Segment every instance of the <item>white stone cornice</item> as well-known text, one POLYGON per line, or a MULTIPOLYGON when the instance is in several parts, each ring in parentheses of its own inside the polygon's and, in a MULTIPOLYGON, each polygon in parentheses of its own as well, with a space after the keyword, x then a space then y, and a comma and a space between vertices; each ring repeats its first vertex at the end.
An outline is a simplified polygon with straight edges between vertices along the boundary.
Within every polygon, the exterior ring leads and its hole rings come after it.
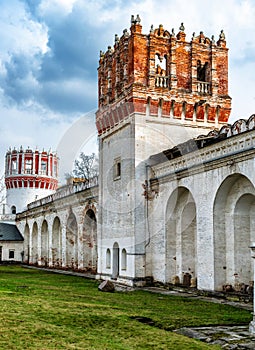
POLYGON ((226 139, 222 141, 179 157, 171 160, 166 160, 165 162, 152 166, 154 174, 154 178, 160 179, 172 177, 176 177, 180 173, 187 173, 187 175, 198 172, 205 171, 208 166, 212 169, 214 167, 221 167, 219 166, 229 165, 229 158, 235 157, 235 161, 241 161, 242 159, 246 159, 254 157, 255 151, 255 130, 249 132, 243 133, 226 139))

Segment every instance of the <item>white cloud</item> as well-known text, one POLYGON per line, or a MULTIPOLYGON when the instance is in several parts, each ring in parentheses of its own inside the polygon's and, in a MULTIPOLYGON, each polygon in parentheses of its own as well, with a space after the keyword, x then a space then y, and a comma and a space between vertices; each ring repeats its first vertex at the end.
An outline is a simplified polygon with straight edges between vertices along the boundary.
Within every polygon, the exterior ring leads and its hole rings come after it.
POLYGON ((45 17, 54 15, 61 16, 65 16, 69 14, 72 10, 74 5, 77 0, 42 0, 38 8, 40 15, 45 17))
POLYGON ((47 43, 48 39, 47 32, 47 28, 42 24, 32 19, 27 12, 23 3, 14 0, 14 1, 1 3, 0 20, 0 38, 1 44, 0 57, 2 60, 6 59, 14 53, 22 52, 24 54, 33 55, 39 52, 44 53, 47 51, 47 43))

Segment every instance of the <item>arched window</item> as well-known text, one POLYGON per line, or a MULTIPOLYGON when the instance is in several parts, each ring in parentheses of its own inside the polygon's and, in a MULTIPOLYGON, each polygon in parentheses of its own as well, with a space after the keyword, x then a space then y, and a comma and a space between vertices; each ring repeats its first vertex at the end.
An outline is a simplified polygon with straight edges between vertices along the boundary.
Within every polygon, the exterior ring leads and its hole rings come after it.
POLYGON ((175 100, 172 100, 171 103, 170 113, 170 117, 173 118, 174 116, 174 110, 175 104, 175 100))
POLYGON ((149 116, 150 114, 151 99, 151 97, 149 97, 147 98, 146 109, 146 116, 149 116))
POLYGON ((106 268, 110 269, 111 267, 111 252, 109 248, 106 250, 106 268))
POLYGON ((187 103, 185 102, 183 102, 182 105, 182 110, 181 119, 183 119, 184 120, 186 116, 186 107, 187 103))
POLYGON ((166 56, 161 56, 157 53, 155 56, 155 62, 156 74, 163 75, 167 75, 165 74, 166 72, 166 56))
POLYGON ((159 99, 158 108, 158 117, 161 117, 162 115, 163 103, 163 99, 161 98, 159 99))
POLYGON ((122 249, 121 258, 121 268, 122 270, 126 270, 127 268, 127 254, 126 249, 122 249))
POLYGON ((200 60, 198 60, 197 63, 197 80, 200 81, 204 82, 209 81, 209 74, 208 70, 209 66, 208 62, 205 62, 204 65, 202 64, 200 60))

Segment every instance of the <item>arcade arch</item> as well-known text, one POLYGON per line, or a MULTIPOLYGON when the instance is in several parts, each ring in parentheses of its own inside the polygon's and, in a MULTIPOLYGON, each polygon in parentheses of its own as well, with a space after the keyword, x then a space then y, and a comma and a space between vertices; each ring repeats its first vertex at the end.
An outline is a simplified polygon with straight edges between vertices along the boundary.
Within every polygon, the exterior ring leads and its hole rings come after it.
POLYGON ((37 264, 38 262, 38 226, 36 222, 33 223, 32 232, 32 240, 31 254, 31 258, 30 262, 33 264, 37 264))
POLYGON ((218 189, 214 202, 213 216, 214 220, 214 281, 216 290, 221 290, 224 284, 236 285, 236 283, 243 283, 248 284, 253 278, 253 270, 249 247, 251 242, 255 240, 255 234, 253 229, 255 221, 253 215, 255 207, 255 190, 253 185, 248 178, 240 174, 235 174, 227 177, 218 189))
POLYGON ((78 267, 78 247, 77 245, 78 241, 77 236, 78 238, 78 227, 76 218, 73 212, 70 212, 70 213, 67 220, 66 231, 66 266, 70 268, 74 268, 78 267))
POLYGON ((62 259, 61 255, 62 249, 61 227, 61 225, 59 217, 58 216, 54 218, 54 219, 52 227, 52 263, 54 267, 62 266, 62 259))
POLYGON ((166 211, 165 229, 166 235, 166 282, 171 282, 175 279, 185 284, 187 280, 190 281, 191 277, 196 277, 197 265, 196 267, 197 259, 196 243, 197 241, 197 230, 196 207, 194 199, 190 191, 184 187, 178 187, 170 196, 167 204, 166 211), (188 279, 184 278, 188 275, 188 279))
POLYGON ((86 212, 83 225, 83 267, 86 269, 96 272, 97 268, 97 223, 96 216, 93 210, 91 209, 90 209, 86 212))
POLYGON ((26 223, 24 230, 24 263, 28 263, 29 261, 29 246, 30 232, 29 225, 26 223))
POLYGON ((49 260, 49 235, 48 224, 46 220, 44 220, 41 227, 41 266, 48 266, 49 260))

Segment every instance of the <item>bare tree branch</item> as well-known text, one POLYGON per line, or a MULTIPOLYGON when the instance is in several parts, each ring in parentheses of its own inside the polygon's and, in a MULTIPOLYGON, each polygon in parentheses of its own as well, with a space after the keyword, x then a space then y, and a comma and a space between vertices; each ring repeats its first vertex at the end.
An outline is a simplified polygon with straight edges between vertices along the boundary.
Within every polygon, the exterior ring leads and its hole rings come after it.
POLYGON ((81 152, 79 158, 80 159, 75 160, 73 173, 71 174, 75 177, 81 178, 85 180, 91 179, 92 178, 99 175, 98 174, 99 170, 98 169, 98 160, 94 152, 90 155, 85 155, 84 152, 81 152))

